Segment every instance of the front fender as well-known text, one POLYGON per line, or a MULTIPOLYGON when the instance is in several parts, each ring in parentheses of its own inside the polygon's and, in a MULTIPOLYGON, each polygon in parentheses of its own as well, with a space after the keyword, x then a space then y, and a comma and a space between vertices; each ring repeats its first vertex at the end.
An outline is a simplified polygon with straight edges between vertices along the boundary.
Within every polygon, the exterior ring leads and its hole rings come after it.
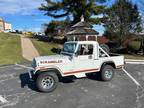
POLYGON ((63 72, 57 67, 56 66, 52 66, 50 67, 36 67, 35 72, 34 70, 34 74, 39 74, 43 72, 47 72, 52 71, 56 72, 58 75, 63 76, 63 72))

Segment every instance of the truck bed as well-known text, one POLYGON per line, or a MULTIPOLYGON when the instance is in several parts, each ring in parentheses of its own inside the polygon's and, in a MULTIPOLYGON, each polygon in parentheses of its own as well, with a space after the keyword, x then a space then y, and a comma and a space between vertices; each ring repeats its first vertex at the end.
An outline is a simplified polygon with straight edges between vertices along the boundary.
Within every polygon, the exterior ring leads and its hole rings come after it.
POLYGON ((111 53, 108 55, 112 57, 115 56, 122 56, 120 54, 112 53, 111 53))
POLYGON ((118 54, 110 53, 109 56, 111 57, 105 57, 107 56, 103 57, 100 57, 100 61, 111 61, 115 63, 116 67, 118 67, 124 65, 124 56, 118 54))

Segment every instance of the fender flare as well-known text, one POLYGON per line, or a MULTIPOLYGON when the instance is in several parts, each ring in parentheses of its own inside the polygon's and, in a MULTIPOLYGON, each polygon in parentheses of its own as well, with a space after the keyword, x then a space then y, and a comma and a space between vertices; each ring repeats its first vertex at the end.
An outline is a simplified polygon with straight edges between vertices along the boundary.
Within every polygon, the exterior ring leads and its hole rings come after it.
POLYGON ((35 71, 35 75, 38 75, 45 72, 50 72, 51 71, 55 72, 58 76, 62 77, 63 75, 62 76, 62 72, 59 68, 53 67, 47 67, 43 69, 38 69, 35 71))

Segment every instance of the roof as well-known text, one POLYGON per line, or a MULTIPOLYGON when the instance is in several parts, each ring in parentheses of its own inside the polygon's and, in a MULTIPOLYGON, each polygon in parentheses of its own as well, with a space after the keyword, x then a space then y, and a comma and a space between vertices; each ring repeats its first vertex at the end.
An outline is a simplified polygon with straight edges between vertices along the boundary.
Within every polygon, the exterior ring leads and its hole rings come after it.
POLYGON ((94 30, 90 28, 76 28, 73 30, 68 32, 67 35, 97 35, 99 33, 94 30))
POLYGON ((83 27, 92 28, 92 25, 91 24, 84 21, 81 21, 72 26, 72 28, 76 28, 83 27))

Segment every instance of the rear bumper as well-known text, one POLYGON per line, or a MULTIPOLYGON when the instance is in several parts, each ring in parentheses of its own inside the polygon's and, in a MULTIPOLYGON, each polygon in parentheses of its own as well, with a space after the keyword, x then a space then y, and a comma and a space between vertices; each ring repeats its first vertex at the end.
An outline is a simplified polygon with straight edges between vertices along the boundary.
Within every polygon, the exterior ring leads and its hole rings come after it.
POLYGON ((124 64, 122 65, 120 65, 116 66, 116 69, 120 69, 124 68, 124 64))

